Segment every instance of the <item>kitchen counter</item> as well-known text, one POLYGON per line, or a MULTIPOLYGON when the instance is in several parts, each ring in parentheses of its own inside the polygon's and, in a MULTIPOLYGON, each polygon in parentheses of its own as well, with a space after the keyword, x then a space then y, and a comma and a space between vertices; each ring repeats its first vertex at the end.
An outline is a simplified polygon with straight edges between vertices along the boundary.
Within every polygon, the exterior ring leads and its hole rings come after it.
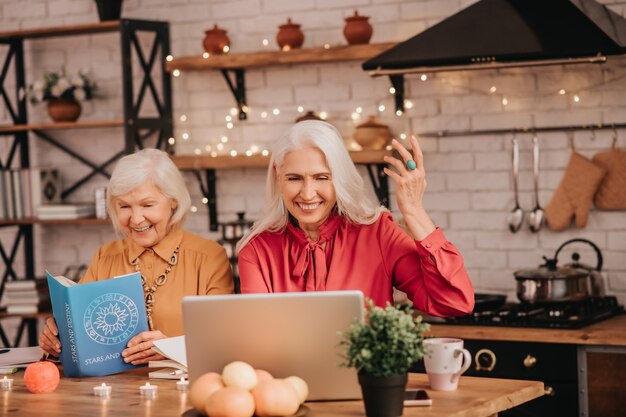
MULTIPOLYGON (((147 367, 133 371, 104 377, 88 378, 62 378, 59 386, 54 393, 34 395, 28 392, 23 383, 23 371, 11 376, 14 380, 14 389, 9 392, 4 391, 0 392, 4 404, 0 408, 3 415, 20 416, 29 416, 38 415, 71 417, 76 416, 173 416, 194 417, 199 415, 191 407, 187 394, 176 391, 176 380, 150 380, 151 384, 159 385, 157 398, 151 400, 143 399, 138 392, 140 386, 147 382, 147 367), (112 387, 111 399, 104 400, 94 396, 92 392, 93 387, 101 384, 103 381, 112 387)), ((438 417, 469 417, 496 416, 498 412, 503 411, 544 395, 544 386, 542 382, 516 380, 475 378, 462 376, 460 380, 458 391, 440 392, 429 390, 434 405, 427 407, 405 407, 403 416, 438 417)), ((361 401, 305 403, 297 415, 317 417, 364 416, 364 409, 361 401)), ((428 389, 427 376, 422 374, 409 374, 409 384, 411 388, 428 389)))
POLYGON ((626 313, 579 329, 554 329, 511 327, 485 326, 471 326, 439 324, 432 324, 428 336, 447 337, 456 337, 464 339, 506 341, 557 343, 583 345, 626 346, 626 313))

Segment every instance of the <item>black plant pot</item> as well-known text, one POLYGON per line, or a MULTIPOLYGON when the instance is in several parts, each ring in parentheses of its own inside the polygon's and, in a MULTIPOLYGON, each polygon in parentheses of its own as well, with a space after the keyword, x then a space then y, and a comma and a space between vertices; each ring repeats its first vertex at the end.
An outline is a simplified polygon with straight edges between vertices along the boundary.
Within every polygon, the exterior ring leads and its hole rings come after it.
POLYGON ((361 388, 367 417, 397 417, 402 415, 403 411, 404 392, 407 382, 407 374, 384 377, 377 377, 359 373, 358 378, 361 388))
POLYGON ((121 14, 122 4, 123 0, 96 0, 97 7, 99 18, 101 22, 105 21, 116 20, 120 20, 121 14))

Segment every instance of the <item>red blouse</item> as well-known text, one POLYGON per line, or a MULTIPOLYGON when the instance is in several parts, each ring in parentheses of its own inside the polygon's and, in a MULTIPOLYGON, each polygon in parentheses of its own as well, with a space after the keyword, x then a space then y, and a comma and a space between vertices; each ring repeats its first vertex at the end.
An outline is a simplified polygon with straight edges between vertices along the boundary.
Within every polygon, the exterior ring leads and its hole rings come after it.
POLYGON ((331 215, 321 227, 317 242, 308 241, 304 231, 290 223, 285 231, 277 233, 264 232, 254 238, 240 251, 238 263, 242 293, 259 293, 338 290, 360 290, 377 305, 384 306, 388 302, 393 303, 392 286, 406 293, 417 309, 436 316, 456 316, 471 313, 474 303, 474 290, 459 252, 445 237, 439 228, 422 241, 414 241, 394 222, 390 214, 385 211, 372 225, 353 225, 338 215, 331 215))

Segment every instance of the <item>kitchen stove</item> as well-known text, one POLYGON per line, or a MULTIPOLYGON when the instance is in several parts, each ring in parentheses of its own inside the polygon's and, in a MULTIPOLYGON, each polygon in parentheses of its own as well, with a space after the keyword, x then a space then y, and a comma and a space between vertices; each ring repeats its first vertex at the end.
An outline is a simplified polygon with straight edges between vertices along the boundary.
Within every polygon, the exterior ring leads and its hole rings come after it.
POLYGON ((507 303, 495 308, 482 309, 479 302, 472 314, 466 316, 443 319, 429 319, 428 321, 439 324, 519 327, 548 328, 577 329, 600 321, 624 312, 624 307, 618 304, 617 298, 613 296, 604 297, 593 297, 578 301, 556 302, 536 304, 507 303))

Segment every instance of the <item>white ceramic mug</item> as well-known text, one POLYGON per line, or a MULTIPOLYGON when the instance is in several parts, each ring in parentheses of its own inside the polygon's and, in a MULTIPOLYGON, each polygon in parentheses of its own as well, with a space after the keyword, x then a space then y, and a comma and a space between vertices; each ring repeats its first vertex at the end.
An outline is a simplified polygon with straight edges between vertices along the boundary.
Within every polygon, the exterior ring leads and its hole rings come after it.
POLYGON ((425 354, 424 358, 426 371, 428 375, 430 386, 433 390, 448 391, 452 391, 457 389, 460 375, 464 373, 469 367, 471 363, 471 356, 468 350, 463 348, 463 340, 455 338, 431 338, 424 340, 425 354))

